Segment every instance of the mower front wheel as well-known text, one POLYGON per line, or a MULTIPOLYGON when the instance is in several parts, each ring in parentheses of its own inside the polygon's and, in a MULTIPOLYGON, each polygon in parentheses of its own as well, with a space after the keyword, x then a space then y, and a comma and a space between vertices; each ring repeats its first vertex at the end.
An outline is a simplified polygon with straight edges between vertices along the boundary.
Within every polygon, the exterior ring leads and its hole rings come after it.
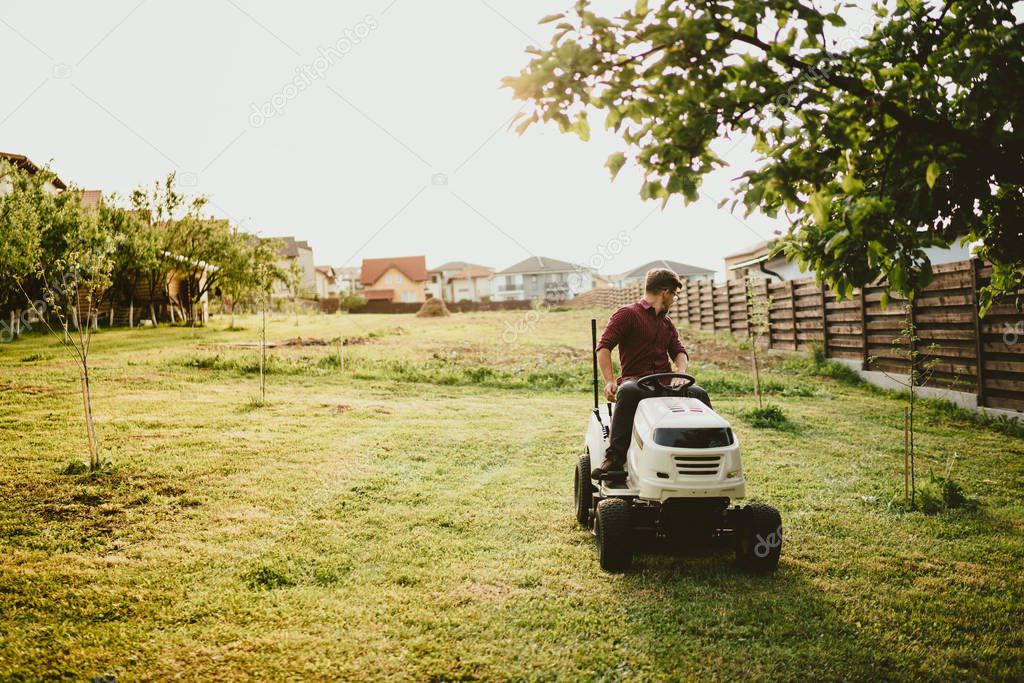
POLYGON ((608 498, 600 501, 596 509, 595 531, 601 568, 607 571, 617 572, 627 570, 631 565, 633 553, 630 526, 631 506, 628 500, 620 498, 608 498))
POLYGON ((779 561, 783 537, 781 517, 778 511, 774 507, 760 503, 750 503, 741 512, 741 521, 737 530, 737 561, 740 567, 753 573, 766 574, 775 570, 779 561))

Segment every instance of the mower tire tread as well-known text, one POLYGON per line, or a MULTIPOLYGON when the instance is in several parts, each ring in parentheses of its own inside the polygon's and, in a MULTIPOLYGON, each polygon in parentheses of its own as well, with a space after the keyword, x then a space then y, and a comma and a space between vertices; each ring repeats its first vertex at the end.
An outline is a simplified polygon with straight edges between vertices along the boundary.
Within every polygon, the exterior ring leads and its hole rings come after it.
POLYGON ((631 505, 628 500, 620 498, 606 498, 598 503, 596 511, 596 523, 595 528, 601 569, 614 572, 625 571, 631 566, 632 560, 631 505))
POLYGON ((737 561, 741 568, 752 573, 766 574, 775 570, 779 561, 783 537, 781 516, 777 509, 767 504, 754 502, 745 506, 737 546, 737 561))
POLYGON ((590 478, 591 467, 589 454, 583 453, 579 457, 576 467, 574 482, 574 501, 576 518, 581 527, 590 528, 590 518, 593 499, 594 488, 590 478))

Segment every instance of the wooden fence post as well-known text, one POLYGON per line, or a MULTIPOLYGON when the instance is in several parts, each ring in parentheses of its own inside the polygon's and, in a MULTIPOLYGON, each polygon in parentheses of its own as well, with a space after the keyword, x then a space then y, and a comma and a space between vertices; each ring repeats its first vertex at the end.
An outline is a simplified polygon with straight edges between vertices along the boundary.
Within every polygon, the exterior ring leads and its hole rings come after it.
POLYGON ((789 302, 791 317, 791 324, 793 344, 793 350, 799 350, 799 343, 797 331, 796 306, 793 280, 788 280, 789 302))
POLYGON ((826 302, 827 298, 827 286, 823 280, 821 287, 821 297, 822 319, 822 334, 823 354, 825 358, 829 358, 828 347, 828 322, 826 302))
POLYGON ((867 370, 869 363, 868 336, 866 306, 866 291, 864 287, 860 288, 860 308, 862 332, 862 369, 867 370))
POLYGON ((974 303, 974 316, 973 314, 976 360, 977 403, 979 407, 984 406, 985 397, 984 386, 984 362, 983 355, 984 347, 981 333, 980 314, 979 279, 980 259, 973 258, 970 260, 972 279, 972 288, 974 303))
POLYGON ((726 320, 729 332, 731 335, 733 331, 732 318, 731 289, 730 283, 727 279, 724 285, 726 300, 726 320))

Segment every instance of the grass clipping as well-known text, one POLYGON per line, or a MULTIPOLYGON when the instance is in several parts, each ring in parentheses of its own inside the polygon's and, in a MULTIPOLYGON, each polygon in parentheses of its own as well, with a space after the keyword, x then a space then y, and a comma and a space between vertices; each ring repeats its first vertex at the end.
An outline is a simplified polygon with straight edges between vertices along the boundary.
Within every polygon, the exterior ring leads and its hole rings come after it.
POLYGON ((436 296, 427 300, 419 310, 416 315, 419 317, 440 317, 449 316, 450 313, 442 300, 436 296))

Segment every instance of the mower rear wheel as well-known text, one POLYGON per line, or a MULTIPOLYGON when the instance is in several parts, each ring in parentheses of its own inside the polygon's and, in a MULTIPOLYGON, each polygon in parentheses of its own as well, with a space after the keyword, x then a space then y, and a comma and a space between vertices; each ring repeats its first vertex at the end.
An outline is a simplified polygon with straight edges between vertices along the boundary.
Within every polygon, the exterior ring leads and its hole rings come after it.
POLYGON ((593 495, 595 491, 590 478, 590 456, 585 453, 580 455, 575 469, 574 490, 574 498, 576 519, 583 528, 590 528, 591 511, 593 504, 593 495))
POLYGON ((781 517, 778 511, 774 507, 760 503, 751 503, 742 510, 741 522, 737 531, 737 562, 741 568, 754 573, 765 574, 774 571, 778 565, 783 537, 781 517))
POLYGON ((631 565, 633 554, 630 523, 631 507, 629 500, 619 498, 606 498, 599 502, 596 509, 595 531, 601 569, 614 572, 627 570, 631 565))

